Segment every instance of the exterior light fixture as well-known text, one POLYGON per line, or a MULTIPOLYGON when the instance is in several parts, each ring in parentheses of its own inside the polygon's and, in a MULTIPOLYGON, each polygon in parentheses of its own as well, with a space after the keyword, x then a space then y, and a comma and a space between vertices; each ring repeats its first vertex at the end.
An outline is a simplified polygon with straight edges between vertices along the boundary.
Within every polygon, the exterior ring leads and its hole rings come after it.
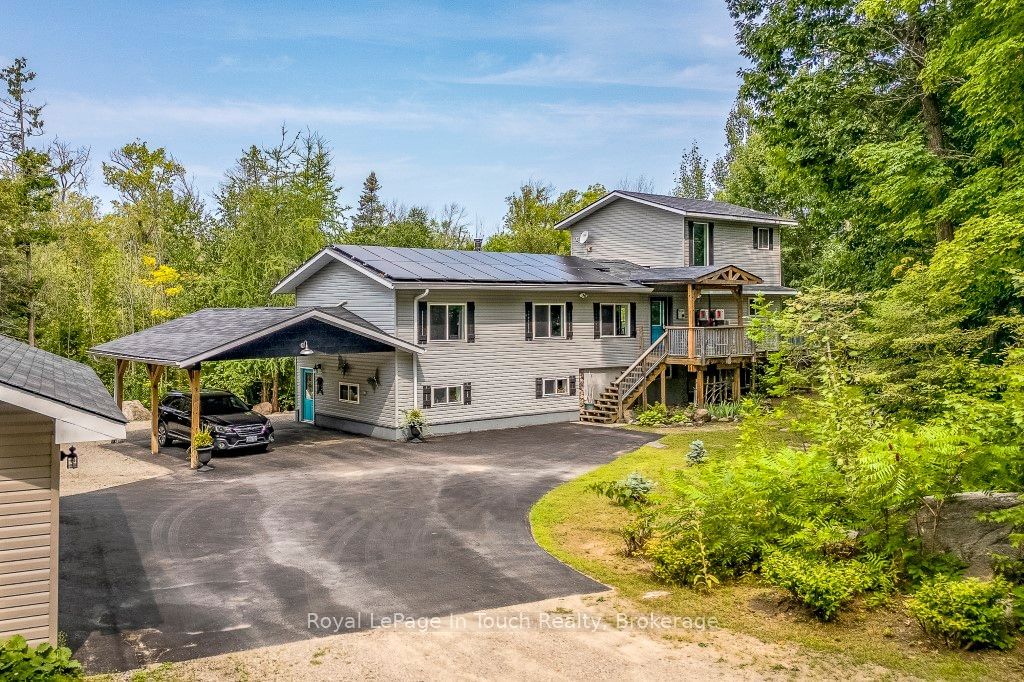
POLYGON ((76 449, 74 446, 70 446, 68 451, 66 454, 62 449, 60 452, 60 458, 62 461, 66 459, 68 469, 78 469, 78 457, 76 453, 76 449))
POLYGON ((303 340, 300 345, 299 356, 308 356, 314 354, 314 350, 309 347, 309 341, 303 340))

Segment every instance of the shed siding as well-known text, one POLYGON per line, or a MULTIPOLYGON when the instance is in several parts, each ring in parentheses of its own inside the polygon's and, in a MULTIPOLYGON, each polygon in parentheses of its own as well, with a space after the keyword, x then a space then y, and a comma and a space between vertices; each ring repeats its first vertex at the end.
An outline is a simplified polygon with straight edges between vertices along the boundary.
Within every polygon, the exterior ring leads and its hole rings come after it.
POLYGON ((394 291, 340 262, 331 262, 296 288, 296 306, 333 306, 344 302, 346 308, 387 332, 393 334, 395 327, 395 298, 394 291))
POLYGON ((317 376, 323 378, 324 394, 316 394, 314 400, 314 413, 380 426, 395 427, 395 352, 377 353, 355 353, 342 355, 349 366, 347 374, 343 374, 339 367, 339 355, 315 355, 297 357, 296 368, 311 367, 319 363, 323 366, 317 376), (341 382, 359 385, 360 404, 342 402, 339 398, 339 386, 341 382), (379 371, 380 383, 375 391, 370 385, 368 380, 379 371))
MULTIPOLYGON (((649 343, 649 308, 646 295, 627 291, 589 294, 586 300, 571 292, 531 292, 451 290, 429 294, 427 301, 438 303, 475 302, 475 342, 428 342, 425 353, 417 358, 417 394, 427 385, 471 384, 471 404, 432 406, 424 411, 432 424, 440 424, 578 411, 579 396, 536 397, 535 378, 564 378, 577 375, 582 368, 626 368, 649 343), (528 301, 536 304, 573 302, 574 339, 553 339, 525 340, 525 305, 528 301), (593 303, 637 303, 637 337, 593 338, 593 303)), ((414 297, 418 292, 399 291, 398 296, 398 337, 415 342, 414 297)), ((406 410, 421 403, 421 395, 413 396, 410 354, 400 353, 399 393, 402 397, 399 407, 406 410)))
POLYGON ((59 468, 54 445, 54 423, 52 419, 0 401, 0 641, 15 634, 21 634, 34 645, 44 641, 56 642, 58 533, 59 525, 59 468))
POLYGON ((613 202, 580 220, 570 228, 572 238, 571 255, 594 259, 623 260, 646 266, 683 266, 685 222, 683 216, 645 205, 621 199, 613 202), (579 244, 578 237, 585 230, 590 233, 586 244, 579 244))

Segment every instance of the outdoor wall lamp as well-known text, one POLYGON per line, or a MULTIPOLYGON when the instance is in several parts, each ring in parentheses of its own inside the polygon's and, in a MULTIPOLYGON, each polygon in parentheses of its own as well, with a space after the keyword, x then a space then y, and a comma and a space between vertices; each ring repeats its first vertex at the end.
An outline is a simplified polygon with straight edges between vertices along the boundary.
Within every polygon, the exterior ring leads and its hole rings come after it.
POLYGON ((62 449, 60 452, 60 457, 61 461, 67 460, 67 469, 78 469, 78 458, 75 446, 70 446, 68 451, 66 454, 62 449))
POLYGON ((300 344, 299 356, 308 356, 314 354, 314 350, 310 348, 308 341, 304 340, 300 344))

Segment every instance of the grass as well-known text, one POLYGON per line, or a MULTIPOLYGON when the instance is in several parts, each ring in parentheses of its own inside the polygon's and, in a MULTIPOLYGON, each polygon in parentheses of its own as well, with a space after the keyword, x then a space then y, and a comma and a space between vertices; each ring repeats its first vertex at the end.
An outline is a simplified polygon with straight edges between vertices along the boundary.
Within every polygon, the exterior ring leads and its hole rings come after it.
MULTIPOLYGON (((903 609, 898 596, 887 607, 851 609, 832 623, 821 623, 795 609, 786 609, 781 592, 760 585, 753 579, 723 585, 707 593, 666 585, 656 580, 643 560, 624 557, 623 541, 618 532, 626 520, 626 513, 589 489, 592 483, 619 480, 636 471, 664 485, 676 471, 685 467, 690 441, 702 439, 711 457, 727 457, 736 451, 739 430, 734 426, 713 425, 706 428, 659 429, 663 437, 654 445, 648 444, 549 492, 532 508, 530 518, 536 542, 561 561, 618 590, 618 594, 639 611, 651 611, 653 602, 640 600, 647 591, 668 590, 671 595, 656 602, 655 610, 670 616, 715 618, 722 627, 754 636, 766 642, 799 645, 813 651, 841 655, 855 663, 876 664, 891 670, 930 679, 1024 679, 1024 643, 1009 653, 948 651, 926 641, 910 615, 903 609)), ((781 440, 785 433, 774 435, 781 440)))

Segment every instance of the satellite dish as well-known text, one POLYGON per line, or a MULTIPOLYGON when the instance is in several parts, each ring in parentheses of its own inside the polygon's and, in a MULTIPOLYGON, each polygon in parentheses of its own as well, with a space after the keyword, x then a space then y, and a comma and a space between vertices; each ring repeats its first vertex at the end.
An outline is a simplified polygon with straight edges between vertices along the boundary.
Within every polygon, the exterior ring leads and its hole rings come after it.
POLYGON ((585 230, 581 232, 578 238, 578 242, 581 244, 585 244, 588 240, 590 235, 589 236, 589 231, 585 230))

